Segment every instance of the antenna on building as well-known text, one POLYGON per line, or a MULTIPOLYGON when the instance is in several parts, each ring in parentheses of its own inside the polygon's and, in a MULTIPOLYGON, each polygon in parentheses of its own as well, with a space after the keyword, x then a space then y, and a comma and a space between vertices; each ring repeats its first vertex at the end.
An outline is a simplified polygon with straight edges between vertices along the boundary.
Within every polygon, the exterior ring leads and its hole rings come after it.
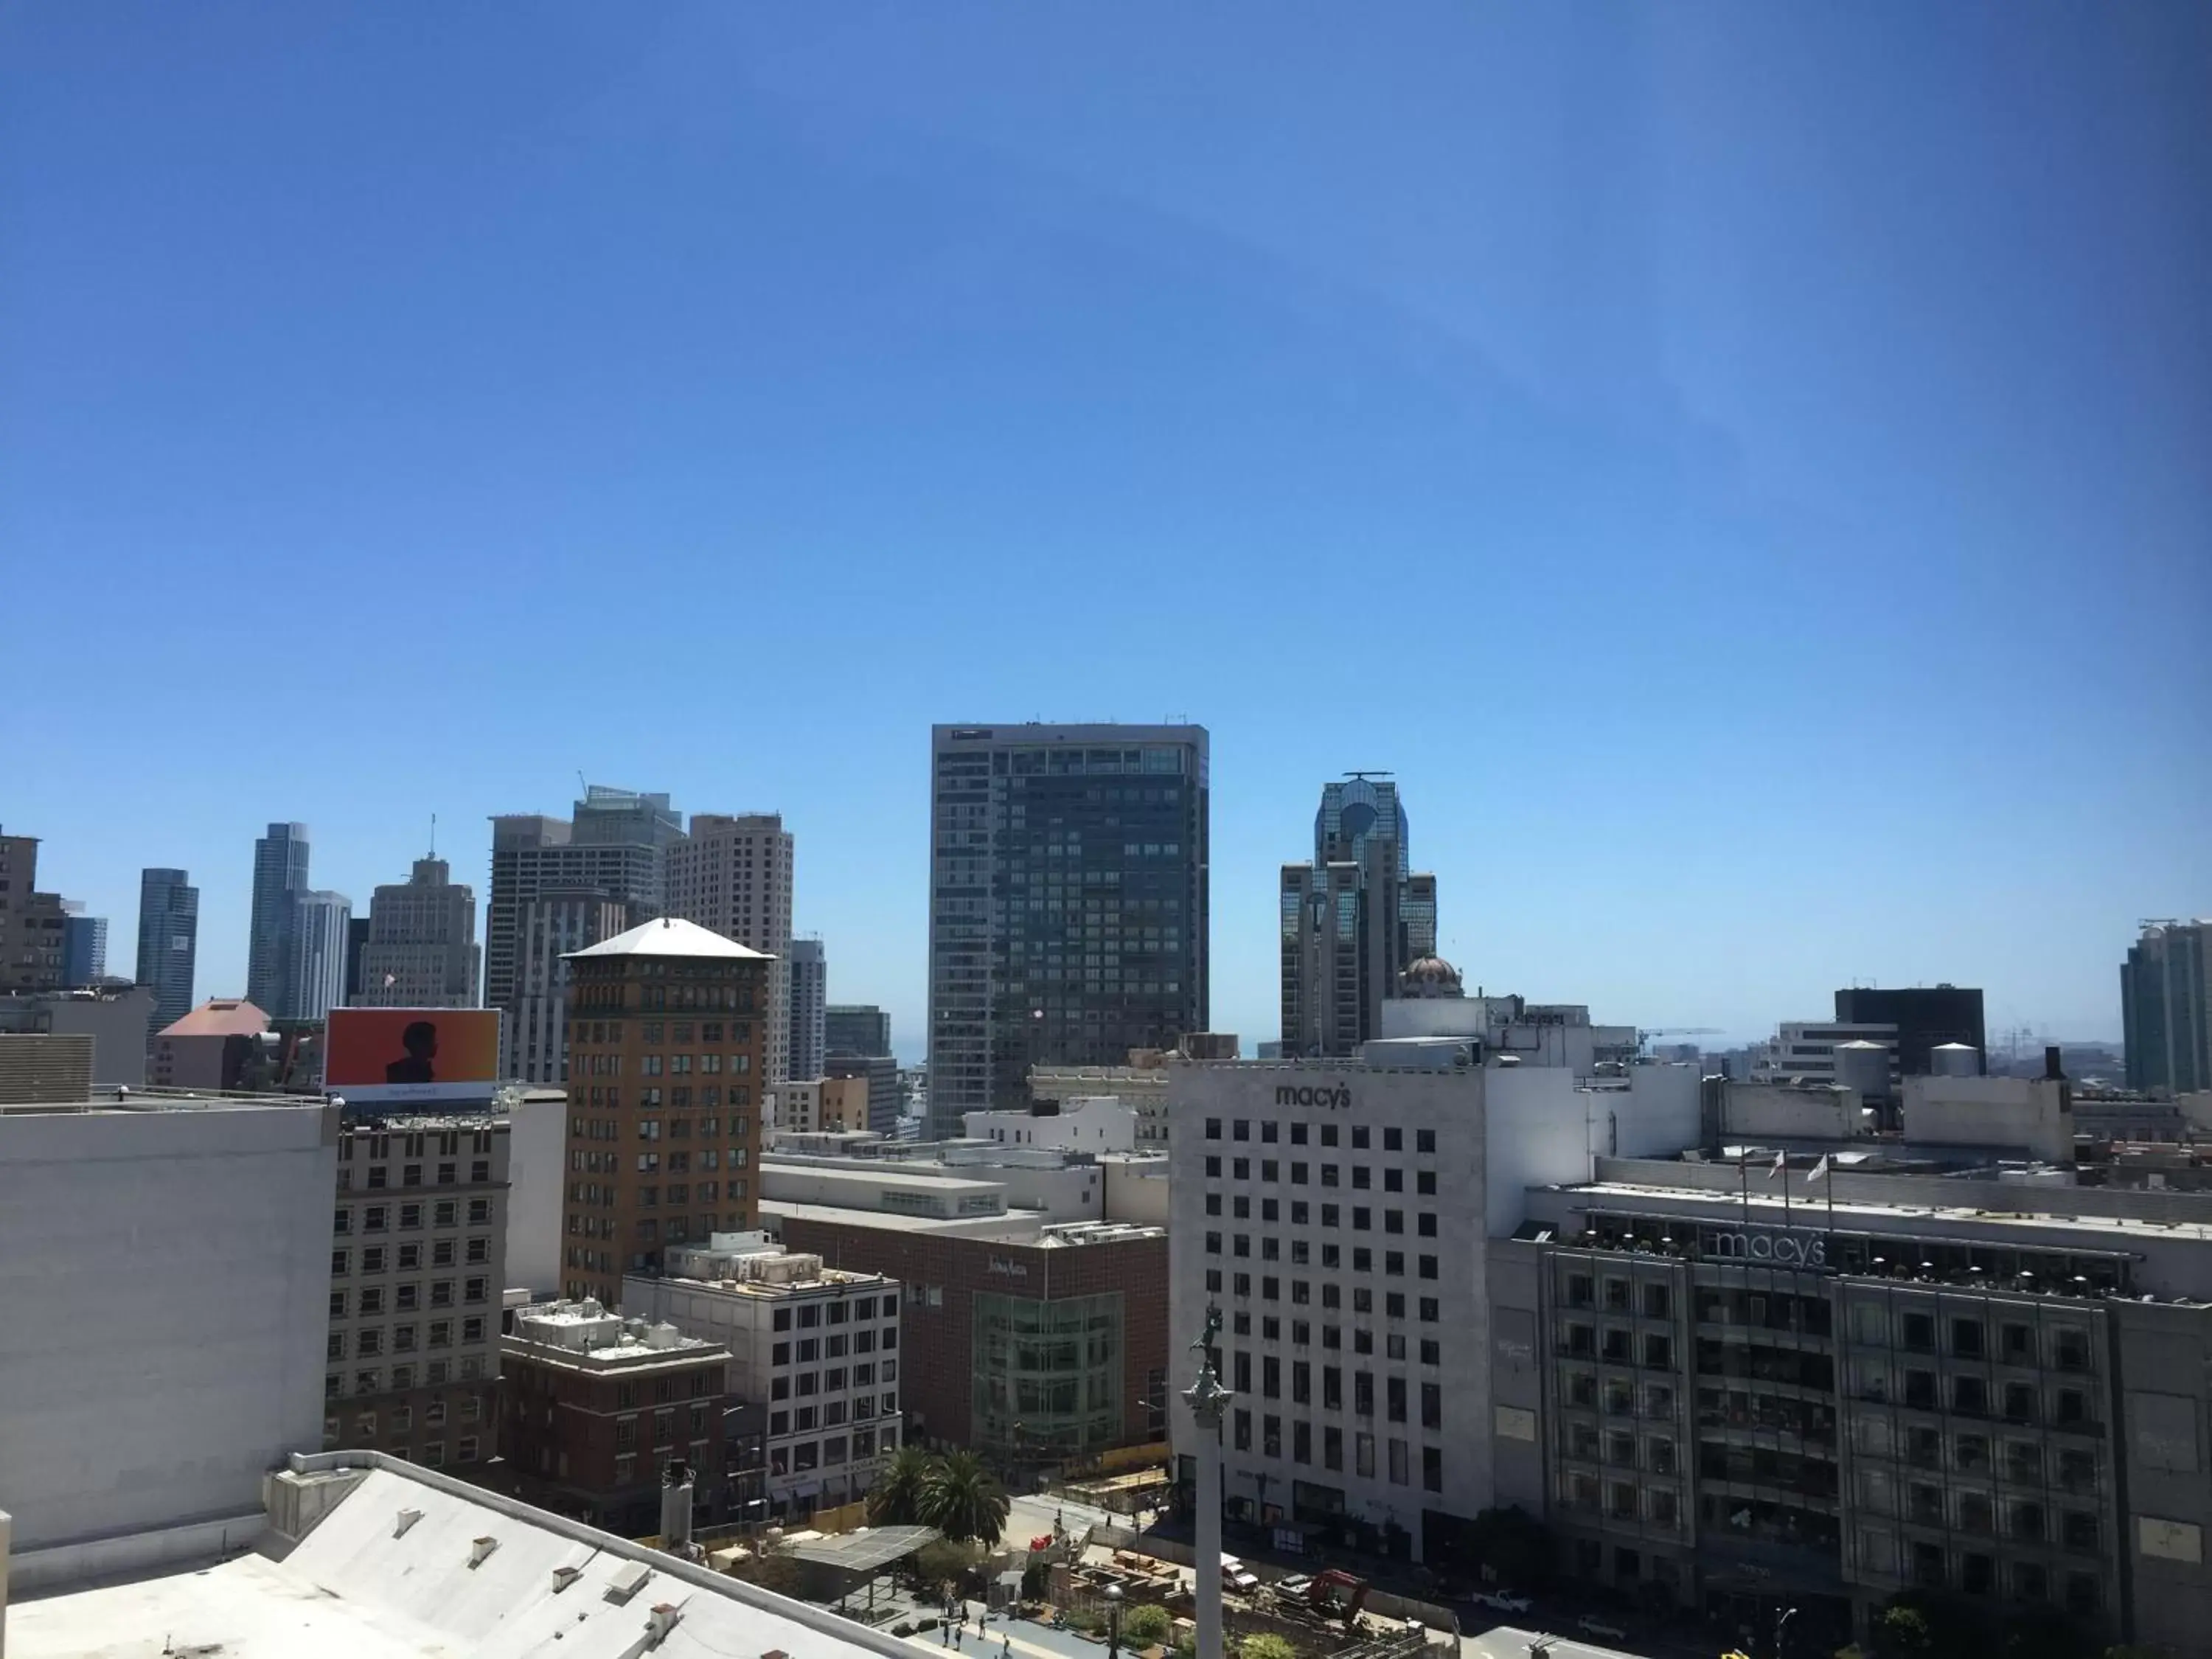
POLYGON ((1344 775, 1349 779, 1364 780, 1376 778, 1388 778, 1395 776, 1395 771, 1378 769, 1364 769, 1362 770, 1347 770, 1344 775))
POLYGON ((436 815, 434 811, 430 815, 430 829, 428 857, 433 860, 435 858, 435 844, 436 815))

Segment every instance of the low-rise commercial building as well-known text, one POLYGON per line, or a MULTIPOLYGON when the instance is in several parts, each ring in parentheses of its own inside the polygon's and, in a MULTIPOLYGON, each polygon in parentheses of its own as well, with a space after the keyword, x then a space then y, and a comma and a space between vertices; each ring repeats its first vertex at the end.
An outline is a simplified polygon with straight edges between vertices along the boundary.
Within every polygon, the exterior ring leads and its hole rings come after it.
POLYGON ((1797 1607, 1807 1635, 1841 1639, 1902 1590, 1956 1595, 2002 1613, 2065 1615, 2100 1636, 2202 1654, 2212 1620, 2212 1579, 2203 1543, 2212 1520, 2212 1199, 1946 1177, 1785 1175, 1705 1164, 1603 1159, 1594 1180, 1532 1192, 1516 1237, 1494 1245, 1488 1275, 1497 1500, 1547 1513, 1578 1578, 1671 1599, 1764 1628, 1781 1605, 1797 1607))
POLYGON ((267 1012, 243 998, 211 999, 155 1036, 151 1083, 156 1087, 209 1090, 235 1088, 248 1067, 248 1055, 271 1024, 267 1012))
POLYGON ((1133 1100, 1109 1096, 1073 1096, 1054 1101, 1038 1101, 1024 1112, 981 1111, 965 1115, 966 1137, 1011 1146, 1035 1146, 1100 1153, 1137 1151, 1139 1110, 1133 1100))
POLYGON ((769 1200, 763 1204, 763 1225, 787 1248, 818 1256, 833 1269, 883 1274, 904 1285, 901 1398, 908 1437, 973 1449, 1006 1467, 1023 1471, 1082 1461, 1106 1449, 1164 1439, 1169 1346, 1166 1316, 1168 1240, 1162 1228, 1090 1224, 1053 1225, 1003 1212, 965 1218, 866 1212, 769 1200))
MULTIPOLYGON (((728 1351, 717 1344, 684 1335, 673 1325, 623 1318, 589 1298, 540 1304, 516 1310, 501 1346, 506 1379, 501 1439, 507 1468, 529 1498, 628 1536, 659 1531, 661 1475, 672 1459, 695 1472, 722 1469, 728 1351)), ((704 1521, 723 1520, 721 1491, 719 1487, 694 1492, 704 1521)))
POLYGON ((670 1249, 662 1277, 630 1276, 624 1283, 624 1311, 723 1346, 730 1353, 729 1389, 732 1403, 759 1407, 764 1460, 759 1510, 731 1516, 745 1521, 809 1514, 816 1506, 836 1506, 864 1495, 899 1444, 900 1285, 882 1273, 825 1269, 818 1255, 787 1252, 759 1232, 716 1235, 707 1246, 670 1249))
POLYGON ((319 1099, 201 1096, 188 1101, 100 1092, 0 1109, 0 1306, 7 1315, 0 1363, 0 1504, 13 1515, 13 1575, 19 1589, 82 1571, 125 1571, 197 1548, 213 1549, 227 1528, 258 1511, 263 1474, 320 1439, 325 1285, 339 1115, 319 1099))

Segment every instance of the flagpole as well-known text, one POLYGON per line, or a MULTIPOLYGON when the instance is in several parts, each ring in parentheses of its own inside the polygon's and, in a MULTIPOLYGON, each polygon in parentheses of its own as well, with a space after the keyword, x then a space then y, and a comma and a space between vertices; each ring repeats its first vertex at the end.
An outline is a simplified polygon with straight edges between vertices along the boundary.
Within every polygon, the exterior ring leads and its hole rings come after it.
POLYGON ((1790 1224, 1790 1176, 1786 1148, 1778 1154, 1780 1161, 1778 1172, 1780 1176, 1785 1214, 1784 1224, 1785 1231, 1790 1224))
POLYGON ((1748 1148, 1740 1146, 1738 1155, 1742 1224, 1747 1227, 1750 1224, 1747 1182, 1747 1158, 1748 1148))

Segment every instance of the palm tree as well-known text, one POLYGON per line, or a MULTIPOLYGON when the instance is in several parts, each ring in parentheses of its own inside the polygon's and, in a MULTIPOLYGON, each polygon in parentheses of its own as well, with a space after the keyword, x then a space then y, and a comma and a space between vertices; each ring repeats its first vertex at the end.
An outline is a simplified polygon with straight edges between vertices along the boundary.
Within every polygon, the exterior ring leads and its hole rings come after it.
POLYGON ((924 1488, 920 1519, 953 1540, 978 1540, 988 1546, 995 1544, 1000 1536, 1010 1510, 1009 1499, 997 1480, 972 1453, 956 1450, 933 1464, 924 1488))
POLYGON ((888 1525, 922 1523, 925 1496, 934 1462, 922 1448, 908 1443, 900 1449, 866 1496, 867 1508, 872 1523, 888 1525))

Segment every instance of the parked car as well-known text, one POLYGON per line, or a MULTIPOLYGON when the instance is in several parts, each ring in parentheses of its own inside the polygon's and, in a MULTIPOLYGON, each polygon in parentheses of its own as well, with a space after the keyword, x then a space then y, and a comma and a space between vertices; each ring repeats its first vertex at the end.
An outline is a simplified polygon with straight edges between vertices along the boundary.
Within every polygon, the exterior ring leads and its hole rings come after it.
POLYGON ((1518 1614, 1528 1613, 1534 1605, 1531 1598, 1503 1589, 1474 1593, 1469 1599, 1475 1603, 1498 1612, 1518 1614))
POLYGON ((1591 1639, 1616 1643, 1625 1642, 1628 1638, 1625 1629, 1595 1614, 1584 1614, 1577 1620, 1577 1628, 1582 1635, 1591 1639))
POLYGON ((1261 1581, 1239 1559, 1224 1553, 1220 1559, 1223 1585, 1224 1589, 1242 1594, 1249 1594, 1259 1588, 1261 1581))
POLYGON ((1279 1595, 1290 1597, 1302 1597, 1308 1592, 1312 1582, 1310 1576, 1304 1574, 1292 1574, 1277 1582, 1274 1588, 1279 1595))

